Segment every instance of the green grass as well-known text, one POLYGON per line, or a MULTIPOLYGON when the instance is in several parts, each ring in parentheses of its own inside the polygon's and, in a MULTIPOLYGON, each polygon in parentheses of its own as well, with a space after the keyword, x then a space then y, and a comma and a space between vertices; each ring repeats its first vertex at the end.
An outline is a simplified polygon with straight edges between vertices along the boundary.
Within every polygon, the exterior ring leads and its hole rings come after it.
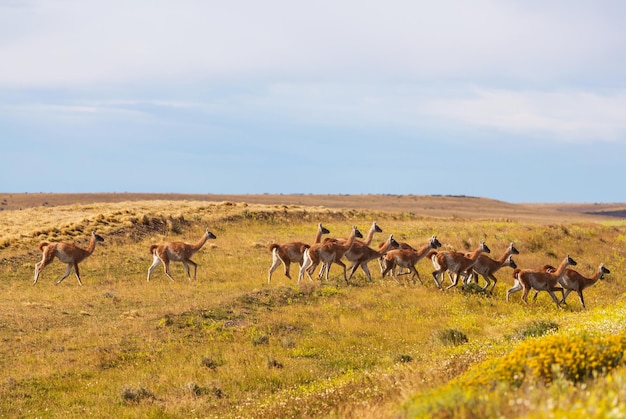
MULTIPOLYGON (((315 208, 147 201, 121 204, 99 204, 2 212, 0 282, 0 412, 7 417, 37 416, 52 417, 282 417, 305 416, 376 417, 414 416, 419 412, 447 412, 420 406, 423 394, 440 393, 445 406, 461 396, 447 386, 477 365, 507 356, 531 336, 574 335, 591 322, 610 331, 625 290, 619 279, 625 263, 618 237, 626 236, 624 227, 595 224, 544 224, 424 217, 382 212, 338 211, 315 208), (502 268, 493 296, 464 292, 460 288, 439 292, 430 275, 433 266, 426 260, 417 265, 425 285, 400 286, 391 279, 381 280, 376 262, 369 265, 375 279, 370 284, 360 272, 349 287, 333 266, 329 283, 312 283, 306 278, 300 287, 282 275, 282 266, 274 274, 271 285, 266 284, 271 259, 267 246, 273 241, 312 240, 318 222, 323 222, 336 238, 346 236, 352 223, 366 229, 374 218, 385 231, 374 238, 375 245, 392 232, 397 239, 419 246, 435 233, 446 249, 466 250, 485 240, 496 258, 512 240, 521 253, 514 260, 522 268, 556 263, 569 252, 579 263, 580 273, 589 274, 603 261, 612 272, 606 280, 585 291, 586 311, 572 297, 564 310, 557 310, 546 293, 526 307, 515 293, 508 305, 504 300, 506 289, 512 285, 511 268, 502 268), (31 285, 34 265, 41 258, 36 244, 43 240, 66 240, 85 245, 92 228, 105 237, 105 243, 81 264, 82 288, 73 275, 56 287, 53 283, 66 269, 57 261, 45 269, 36 287, 31 285), (158 268, 147 283, 150 244, 170 240, 197 241, 207 225, 216 236, 193 258, 199 264, 197 281, 187 281, 181 264, 172 264, 173 283, 158 268)), ((480 403, 474 412, 511 416, 533 413, 533 407, 510 407, 507 394, 521 389, 504 388, 480 403)), ((602 373, 585 380, 588 389, 623 394, 602 373)), ((527 381, 522 388, 543 386, 565 397, 549 383, 527 381)), ((620 382, 619 367, 611 372, 611 381, 620 382)), ((605 397, 593 390, 592 395, 599 401, 605 397)), ((297 277, 297 266, 291 266, 292 277, 297 277)), ((564 385, 565 391, 582 383, 564 385)))

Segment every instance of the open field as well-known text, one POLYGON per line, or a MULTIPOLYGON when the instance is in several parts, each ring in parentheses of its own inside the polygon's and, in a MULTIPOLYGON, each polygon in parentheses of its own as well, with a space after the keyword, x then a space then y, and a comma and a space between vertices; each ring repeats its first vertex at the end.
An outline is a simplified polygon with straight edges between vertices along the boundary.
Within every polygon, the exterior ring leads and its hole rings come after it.
POLYGON ((626 373, 623 362, 626 351, 626 287, 621 276, 626 266, 626 224, 618 217, 588 213, 613 211, 617 216, 626 204, 518 205, 467 197, 373 196, 192 196, 4 194, 4 210, 0 212, 0 417, 504 417, 535 416, 618 417, 626 414, 626 373), (332 237, 346 237, 354 224, 365 232, 374 219, 384 229, 372 241, 377 244, 389 235, 418 247, 435 233, 446 249, 472 250, 484 239, 496 259, 512 241, 521 253, 514 258, 520 268, 556 265, 568 254, 578 261, 577 270, 589 277, 602 261, 612 273, 585 291, 586 311, 573 292, 560 311, 545 292, 525 306, 516 292, 507 304, 504 293, 513 283, 511 268, 501 268, 493 295, 481 293, 474 287, 438 290, 430 274, 433 265, 424 259, 416 265, 425 284, 400 283, 380 277, 376 260, 369 264, 375 280, 370 283, 360 271, 347 285, 335 265, 329 281, 303 281, 300 287, 277 270, 268 285, 267 272, 271 262, 269 243, 299 240, 311 243, 318 221, 330 229, 332 237), (32 286, 34 265, 42 258, 37 246, 42 241, 70 241, 84 248, 93 229, 106 240, 81 265, 82 288, 73 275, 57 286, 53 284, 66 270, 57 259, 43 271, 37 285, 32 286), (180 263, 172 263, 173 282, 158 267, 149 283, 145 278, 151 262, 150 244, 173 240, 196 242, 207 227, 216 235, 192 258, 199 264, 197 279, 188 281, 180 263))
POLYGON ((591 221, 606 218, 626 218, 626 203, 575 203, 515 204, 483 198, 460 196, 408 195, 324 195, 290 194, 282 195, 262 194, 258 195, 176 194, 101 193, 81 194, 52 194, 48 193, 18 194, 0 193, 0 209, 9 210, 77 204, 86 204, 95 202, 108 203, 130 202, 148 200, 230 202, 255 204, 278 205, 319 206, 331 209, 354 209, 413 213, 419 215, 438 217, 477 218, 508 218, 520 221, 559 222, 565 220, 591 221))

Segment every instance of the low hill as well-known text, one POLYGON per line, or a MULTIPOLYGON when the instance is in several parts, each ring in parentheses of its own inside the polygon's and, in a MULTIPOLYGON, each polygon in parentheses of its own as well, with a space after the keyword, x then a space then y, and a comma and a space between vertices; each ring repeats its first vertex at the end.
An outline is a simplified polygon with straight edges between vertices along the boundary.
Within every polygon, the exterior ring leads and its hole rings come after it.
POLYGON ((510 219, 520 221, 532 221, 557 222, 565 220, 572 221, 588 221, 626 217, 626 203, 554 203, 516 204, 485 198, 465 196, 433 195, 330 194, 326 195, 302 194, 212 194, 140 193, 79 193, 75 194, 55 193, 28 193, 16 194, 0 193, 0 210, 15 210, 40 206, 58 206, 62 205, 152 200, 176 200, 221 202, 227 201, 257 204, 319 206, 334 209, 344 208, 413 213, 419 215, 439 217, 492 219, 510 219))

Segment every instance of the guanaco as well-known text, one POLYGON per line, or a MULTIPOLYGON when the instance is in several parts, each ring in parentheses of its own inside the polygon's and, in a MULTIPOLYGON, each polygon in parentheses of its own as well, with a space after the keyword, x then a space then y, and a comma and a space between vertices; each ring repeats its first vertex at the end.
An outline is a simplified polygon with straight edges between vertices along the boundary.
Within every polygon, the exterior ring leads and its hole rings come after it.
POLYGON ((82 286, 82 282, 80 276, 78 264, 92 254, 98 242, 104 242, 104 238, 92 231, 90 240, 87 249, 82 249, 71 243, 58 242, 54 243, 44 242, 40 243, 39 248, 42 253, 42 260, 36 264, 35 269, 33 286, 37 283, 41 271, 57 257, 63 263, 67 263, 67 269, 65 273, 55 284, 57 285, 67 278, 73 268, 79 284, 82 286))
MULTIPOLYGON (((565 303, 567 297, 571 291, 575 291, 578 295, 581 304, 583 308, 586 308, 583 295, 583 290, 595 284, 599 280, 603 280, 605 275, 610 273, 610 270, 601 263, 595 273, 590 277, 586 277, 575 270, 569 268, 565 269, 565 273, 559 282, 564 291, 561 301, 561 304, 565 303)), ((545 265, 542 269, 548 272, 555 272, 557 269, 550 265, 545 265)), ((537 298, 538 291, 536 291, 534 296, 533 301, 537 298)))
POLYGON ((208 239, 216 239, 216 236, 206 228, 205 232, 200 240, 194 244, 190 244, 182 242, 170 242, 158 245, 154 244, 150 246, 150 252, 153 256, 153 262, 148 270, 147 281, 150 281, 150 277, 153 271, 161 261, 163 263, 165 274, 174 282, 174 278, 170 275, 169 261, 181 262, 183 263, 188 279, 191 280, 189 264, 193 265, 194 269, 194 279, 196 279, 197 264, 190 259, 197 251, 201 249, 208 239))
POLYGON ((515 280, 514 286, 507 290, 506 297, 508 303, 510 294, 523 290, 522 300, 528 305, 527 297, 531 289, 539 291, 544 290, 548 292, 559 309, 562 302, 558 300, 554 292, 557 291, 562 291, 562 288, 557 286, 565 273, 567 267, 577 265, 576 261, 568 254, 554 272, 549 272, 544 269, 537 270, 535 269, 514 269, 513 276, 515 280))
POLYGON ((466 283, 470 282, 472 275, 477 280, 479 274, 485 279, 486 283, 485 287, 482 288, 483 291, 487 291, 493 280, 493 284, 488 292, 492 294, 497 282, 497 279, 494 275, 501 267, 508 266, 516 270, 517 266, 510 256, 519 254, 512 241, 499 259, 494 260, 485 254, 480 254, 476 262, 469 271, 469 275, 466 283))
MULTIPOLYGON (((268 284, 271 283, 272 274, 281 262, 284 266, 284 273, 287 278, 291 279, 290 272, 290 263, 298 263, 301 267, 305 249, 309 248, 311 245, 301 242, 289 242, 282 244, 272 243, 269 247, 269 249, 272 254, 272 264, 269 270, 268 277, 268 284)), ((330 234, 330 231, 321 224, 323 223, 318 223, 318 228, 313 243, 319 243, 323 234, 330 234)))
MULTIPOLYGON (((358 269, 358 266, 361 266, 366 275, 371 281, 371 277, 367 264, 362 266, 360 261, 370 253, 371 248, 369 247, 373 239, 374 233, 382 233, 383 231, 378 225, 376 221, 374 221, 371 226, 364 240, 355 240, 352 247, 344 255, 345 259, 352 263, 348 270, 352 271, 358 269)), ((345 239, 339 239, 338 242, 343 242, 345 239)), ((348 279, 353 275, 351 274, 348 279)))
POLYGON ((298 280, 298 284, 306 272, 309 277, 312 281, 310 274, 320 262, 328 266, 323 266, 320 272, 320 276, 325 269, 326 275, 326 280, 328 280, 330 266, 333 262, 339 265, 343 268, 345 282, 348 283, 347 276, 347 269, 345 264, 340 260, 343 256, 352 246, 356 238, 363 238, 362 233, 358 230, 357 226, 353 226, 349 237, 345 242, 332 239, 324 241, 320 243, 314 244, 308 249, 305 250, 303 263, 300 269, 298 280))
POLYGON ((460 277, 474 266, 478 257, 482 253, 490 253, 490 250, 486 244, 481 241, 479 247, 474 251, 466 255, 465 253, 452 251, 446 252, 439 252, 431 255, 431 259, 435 268, 432 274, 439 286, 443 282, 438 280, 439 275, 443 281, 444 272, 449 271, 455 274, 451 284, 447 289, 451 288, 457 285, 460 277))
POLYGON ((360 249, 358 259, 355 260, 350 268, 350 274, 348 277, 349 281, 358 268, 360 266, 366 275, 369 281, 372 282, 371 274, 367 265, 369 261, 383 257, 390 249, 396 249, 400 246, 394 238, 392 233, 385 242, 381 243, 378 250, 374 250, 368 246, 360 249))
POLYGON ((408 269, 408 273, 413 273, 411 278, 415 284, 415 277, 423 284, 420 276, 415 266, 419 261, 427 255, 429 251, 440 248, 442 245, 437 239, 435 235, 432 235, 427 244, 417 249, 412 248, 411 245, 399 243, 399 248, 388 251, 379 261, 382 259, 381 267, 382 265, 381 275, 383 280, 387 273, 391 272, 391 276, 399 283, 396 273, 396 267, 404 268, 408 269))
MULTIPOLYGON (((415 264, 427 255, 430 250, 440 249, 442 243, 437 240, 437 236, 433 234, 425 245, 422 246, 418 249, 413 248, 411 245, 405 242, 398 242, 398 249, 392 249, 378 259, 378 264, 380 267, 380 272, 383 278, 390 272, 392 277, 397 281, 396 272, 396 266, 401 267, 406 266, 410 263, 409 259, 413 260, 412 264, 415 268, 415 264), (399 250, 409 250, 412 252, 399 252, 399 250), (401 262, 403 258, 405 261, 401 262)), ((404 275, 412 273, 422 282, 417 269, 413 270, 407 266, 408 272, 404 273, 398 273, 398 275, 404 275)), ((415 283, 415 278, 412 279, 415 283)))

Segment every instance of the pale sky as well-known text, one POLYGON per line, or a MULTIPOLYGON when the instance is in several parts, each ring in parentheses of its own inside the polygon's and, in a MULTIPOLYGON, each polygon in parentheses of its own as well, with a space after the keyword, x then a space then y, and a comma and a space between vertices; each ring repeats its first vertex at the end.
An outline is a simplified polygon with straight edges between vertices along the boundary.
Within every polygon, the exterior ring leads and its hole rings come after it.
POLYGON ((443 194, 478 196, 512 202, 626 202, 622 181, 626 175, 626 1, 388 0, 384 1, 204 0, 0 0, 0 192, 178 192, 182 193, 443 194))

